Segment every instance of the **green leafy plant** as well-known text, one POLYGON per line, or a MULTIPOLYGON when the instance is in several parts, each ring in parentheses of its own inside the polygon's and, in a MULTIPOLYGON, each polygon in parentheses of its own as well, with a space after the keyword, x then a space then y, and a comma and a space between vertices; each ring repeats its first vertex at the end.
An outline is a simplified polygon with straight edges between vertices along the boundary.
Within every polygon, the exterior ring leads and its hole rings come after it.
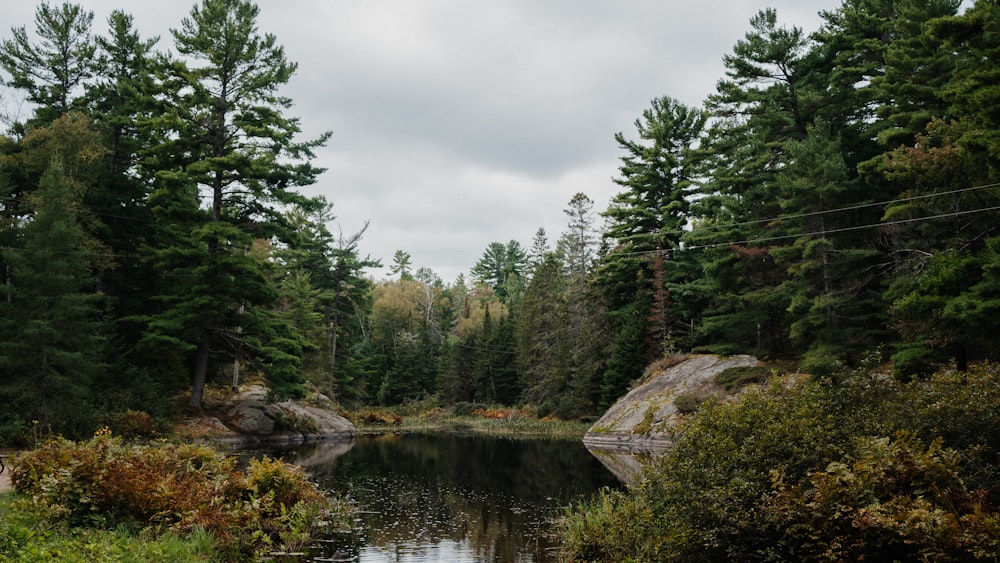
POLYGON ((689 414, 697 411, 700 406, 713 395, 708 390, 693 390, 687 392, 681 393, 676 396, 673 401, 677 411, 683 414, 689 414))
POLYGON ((762 366, 740 366, 727 368, 715 376, 714 382, 722 387, 728 392, 733 392, 749 384, 760 383, 764 382, 771 374, 770 368, 762 366))

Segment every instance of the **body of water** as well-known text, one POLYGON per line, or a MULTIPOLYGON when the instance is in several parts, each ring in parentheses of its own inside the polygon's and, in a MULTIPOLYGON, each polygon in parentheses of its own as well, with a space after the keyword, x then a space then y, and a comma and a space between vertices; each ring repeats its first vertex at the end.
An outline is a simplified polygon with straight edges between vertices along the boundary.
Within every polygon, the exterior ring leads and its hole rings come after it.
POLYGON ((361 509, 357 531, 325 542, 322 556, 362 562, 547 562, 556 560, 551 536, 552 520, 562 514, 565 506, 589 496, 602 487, 617 487, 622 485, 578 440, 518 439, 442 433, 411 433, 361 436, 353 443, 320 442, 278 452, 286 461, 304 466, 323 488, 351 497, 361 509))

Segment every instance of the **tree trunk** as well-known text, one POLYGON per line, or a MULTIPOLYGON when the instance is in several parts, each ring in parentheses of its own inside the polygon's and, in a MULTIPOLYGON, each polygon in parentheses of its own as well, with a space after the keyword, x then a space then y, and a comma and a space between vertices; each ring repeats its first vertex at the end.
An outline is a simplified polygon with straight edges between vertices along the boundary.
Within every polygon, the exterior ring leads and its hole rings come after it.
POLYGON ((201 409, 202 405, 203 395, 207 377, 207 370, 211 346, 211 324, 208 320, 203 323, 203 333, 196 354, 192 375, 192 390, 189 405, 197 409, 201 409))
POLYGON ((956 367, 958 371, 963 373, 968 371, 968 349, 964 343, 959 343, 955 345, 955 355, 956 367))

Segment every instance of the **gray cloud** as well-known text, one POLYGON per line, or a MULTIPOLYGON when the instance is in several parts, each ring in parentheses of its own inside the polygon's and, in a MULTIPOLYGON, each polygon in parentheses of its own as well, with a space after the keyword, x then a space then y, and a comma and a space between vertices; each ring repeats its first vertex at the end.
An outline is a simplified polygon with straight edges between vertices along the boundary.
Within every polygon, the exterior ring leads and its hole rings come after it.
MULTIPOLYGON (((781 20, 811 32, 819 25, 818 10, 837 8, 838 0, 778 0, 765 4, 743 0, 704 0, 700 2, 564 0, 471 1, 467 0, 261 0, 260 31, 274 33, 300 69, 284 93, 293 99, 307 138, 331 129, 332 141, 317 153, 317 164, 329 169, 308 191, 331 199, 344 232, 353 232, 370 218, 372 224, 360 247, 388 265, 396 248, 412 253, 415 265, 430 267, 448 282, 469 269, 490 242, 515 239, 527 246, 538 227, 544 227, 553 242, 566 225, 562 210, 574 193, 585 192, 601 211, 618 188, 614 183, 620 152, 612 137, 617 132, 632 133, 633 123, 654 97, 669 95, 695 106, 712 92, 723 71, 721 59, 747 31, 750 16, 767 5, 776 6, 781 20)), ((112 8, 132 12, 142 35, 161 35, 160 49, 171 48, 170 27, 177 28, 192 2, 125 2, 121 0, 84 0, 79 3, 95 12, 98 31, 112 8)), ((0 10, 1 21, 32 27, 34 5, 29 2, 7 2, 0 10)))

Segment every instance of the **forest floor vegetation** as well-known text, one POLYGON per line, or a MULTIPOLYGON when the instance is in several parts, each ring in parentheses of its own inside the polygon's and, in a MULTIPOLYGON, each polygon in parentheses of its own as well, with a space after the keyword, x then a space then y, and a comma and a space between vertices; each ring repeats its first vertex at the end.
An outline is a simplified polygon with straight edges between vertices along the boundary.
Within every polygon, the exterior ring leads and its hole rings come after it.
POLYGON ((326 530, 349 527, 354 507, 347 501, 330 497, 308 480, 300 468, 268 457, 250 460, 245 468, 238 468, 236 459, 202 445, 172 444, 140 445, 100 430, 91 440, 76 442, 55 438, 14 457, 10 474, 14 490, 0 495, 0 561, 152 561, 245 561, 273 552, 302 550, 326 530))

